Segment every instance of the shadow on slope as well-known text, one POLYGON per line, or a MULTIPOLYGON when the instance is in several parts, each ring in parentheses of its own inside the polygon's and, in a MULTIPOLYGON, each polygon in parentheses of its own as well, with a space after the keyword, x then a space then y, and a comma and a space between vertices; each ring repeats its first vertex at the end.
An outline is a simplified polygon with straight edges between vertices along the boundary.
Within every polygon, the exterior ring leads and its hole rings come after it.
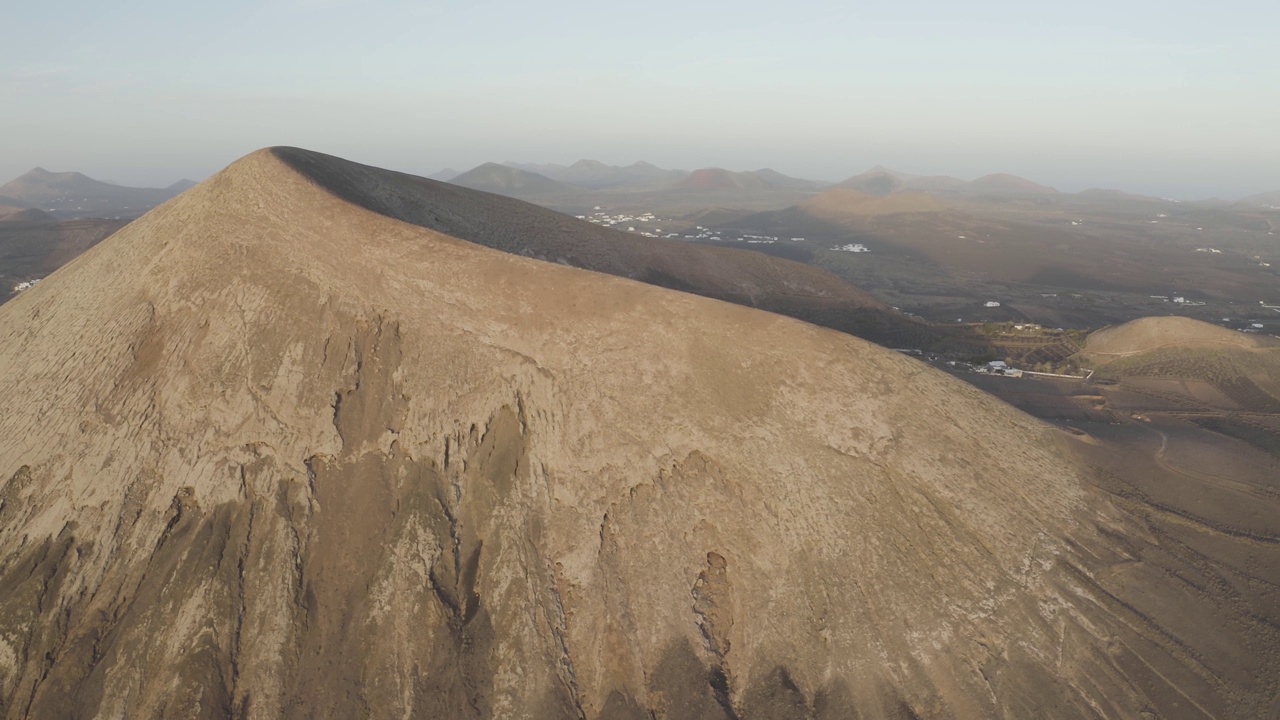
POLYGON ((297 148, 272 148, 274 155, 320 186, 347 201, 383 215, 506 252, 615 275, 791 316, 885 344, 899 344, 906 338, 930 337, 934 332, 927 325, 906 318, 862 290, 819 268, 746 250, 708 247, 677 241, 636 237, 587 223, 522 201, 360 164, 297 148))

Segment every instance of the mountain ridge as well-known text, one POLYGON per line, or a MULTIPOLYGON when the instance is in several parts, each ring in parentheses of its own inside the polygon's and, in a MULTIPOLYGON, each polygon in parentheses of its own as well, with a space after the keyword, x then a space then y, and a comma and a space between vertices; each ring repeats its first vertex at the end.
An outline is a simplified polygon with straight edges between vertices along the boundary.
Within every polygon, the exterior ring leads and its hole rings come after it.
POLYGON ((136 216, 194 186, 192 180, 180 180, 166 188, 132 188, 99 181, 78 172, 53 172, 37 167, 0 187, 0 196, 11 196, 27 205, 58 214, 59 217, 86 217, 94 215, 118 214, 136 216))

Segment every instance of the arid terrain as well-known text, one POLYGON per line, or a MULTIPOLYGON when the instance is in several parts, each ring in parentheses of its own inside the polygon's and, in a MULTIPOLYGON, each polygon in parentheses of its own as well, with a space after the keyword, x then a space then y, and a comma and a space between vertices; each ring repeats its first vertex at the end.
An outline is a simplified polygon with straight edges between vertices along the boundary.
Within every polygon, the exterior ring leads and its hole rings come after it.
POLYGON ((850 335, 750 306, 782 289, 888 312, 827 272, 762 254, 628 236, 477 192, 287 147, 252 154, 124 228, 0 308, 0 383, 10 389, 0 421, 0 717, 1022 718, 1280 718, 1280 475, 1262 428, 1275 427, 1274 351, 1262 336, 1225 346, 1200 329, 1159 321, 1069 340, 1101 374, 1086 382, 950 374, 850 335), (1197 352, 1229 353, 1231 373, 1206 375, 1197 352), (679 282, 645 284, 655 267, 679 282), (1183 397, 1209 412, 1191 417, 1183 397))
POLYGON ((560 178, 551 192, 523 193, 514 181, 475 187, 520 197, 576 215, 632 216, 644 212, 656 213, 659 222, 632 224, 637 234, 660 229, 700 243, 744 247, 814 264, 834 272, 891 305, 938 323, 1017 321, 1067 328, 1095 328, 1155 314, 1176 313, 1238 329, 1262 321, 1280 328, 1278 311, 1258 304, 1280 305, 1280 206, 1266 193, 1233 204, 1220 201, 1184 202, 1099 189, 1066 194, 1023 178, 998 173, 969 181, 943 177, 918 177, 878 167, 833 185, 798 180, 767 171, 740 173, 709 169, 677 176, 598 187, 572 186, 572 173, 556 166, 491 166, 496 173, 519 174, 529 186, 538 169, 560 178), (856 244, 866 252, 840 251, 856 244))
POLYGON ((119 220, 85 219, 60 221, 41 211, 28 209, 0 215, 0 303, 7 301, 21 284, 41 279, 124 226, 128 222, 119 220))

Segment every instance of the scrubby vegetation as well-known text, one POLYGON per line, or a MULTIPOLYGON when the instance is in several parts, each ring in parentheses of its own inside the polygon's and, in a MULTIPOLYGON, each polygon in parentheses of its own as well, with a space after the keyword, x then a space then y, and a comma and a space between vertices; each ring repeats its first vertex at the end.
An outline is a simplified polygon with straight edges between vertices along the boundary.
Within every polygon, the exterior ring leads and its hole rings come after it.
POLYGON ((1212 384, 1247 411, 1258 412, 1280 412, 1280 351, 1246 351, 1203 348, 1198 349, 1164 348, 1111 362, 1097 371, 1097 378, 1115 380, 1129 377, 1149 377, 1195 379, 1212 384))

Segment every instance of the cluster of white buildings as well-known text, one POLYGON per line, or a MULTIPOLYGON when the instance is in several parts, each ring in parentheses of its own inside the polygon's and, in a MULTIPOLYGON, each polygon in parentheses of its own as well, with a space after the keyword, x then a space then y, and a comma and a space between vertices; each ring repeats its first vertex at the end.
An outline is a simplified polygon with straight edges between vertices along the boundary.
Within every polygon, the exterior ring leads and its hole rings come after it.
POLYGON ((773 244, 778 242, 780 238, 773 236, 746 234, 736 237, 726 237, 723 233, 701 226, 696 226, 696 234, 690 235, 684 235, 685 239, 700 240, 742 242, 752 244, 773 244))
MULTIPOLYGON (((610 214, 597 205, 591 215, 577 215, 576 218, 600 225, 653 238, 696 240, 706 240, 716 242, 727 241, 757 244, 775 244, 781 239, 776 236, 745 234, 738 237, 728 237, 715 230, 699 225, 693 234, 683 234, 679 232, 665 232, 659 227, 647 228, 643 226, 664 221, 650 212, 634 213, 620 213, 610 214)), ((805 238, 791 238, 792 241, 803 241, 805 238)))
POLYGON ((834 246, 830 248, 833 251, 847 252, 860 253, 869 252, 869 249, 865 245, 858 243, 852 243, 839 246, 834 246))
POLYGON ((1197 248, 1196 252, 1208 253, 1217 254, 1222 254, 1222 250, 1215 248, 1197 248))
MULTIPOLYGON (((577 219, 584 220, 596 224, 623 230, 621 226, 627 223, 653 223, 662 221, 650 212, 631 214, 625 213, 611 214, 604 211, 600 206, 596 206, 592 215, 576 215, 577 219)), ((639 233, 649 237, 678 237, 678 233, 668 233, 663 236, 661 228, 656 228, 652 231, 641 229, 639 233)), ((637 232, 637 228, 633 225, 626 225, 625 230, 629 232, 637 232)))
POLYGON ((1204 306, 1206 303, 1202 301, 1187 300, 1184 296, 1173 296, 1173 297, 1161 295, 1150 295, 1149 297, 1153 299, 1158 299, 1164 302, 1168 302, 1172 301, 1174 303, 1189 306, 1204 306))
POLYGON ((977 373, 1003 375, 1013 377, 1022 377, 1023 371, 1019 369, 1008 366, 1005 361, 995 360, 979 366, 973 366, 973 371, 977 373))
POLYGON ((40 279, 35 279, 33 280, 21 282, 14 286, 13 293, 16 294, 29 289, 33 287, 40 282, 40 279))

